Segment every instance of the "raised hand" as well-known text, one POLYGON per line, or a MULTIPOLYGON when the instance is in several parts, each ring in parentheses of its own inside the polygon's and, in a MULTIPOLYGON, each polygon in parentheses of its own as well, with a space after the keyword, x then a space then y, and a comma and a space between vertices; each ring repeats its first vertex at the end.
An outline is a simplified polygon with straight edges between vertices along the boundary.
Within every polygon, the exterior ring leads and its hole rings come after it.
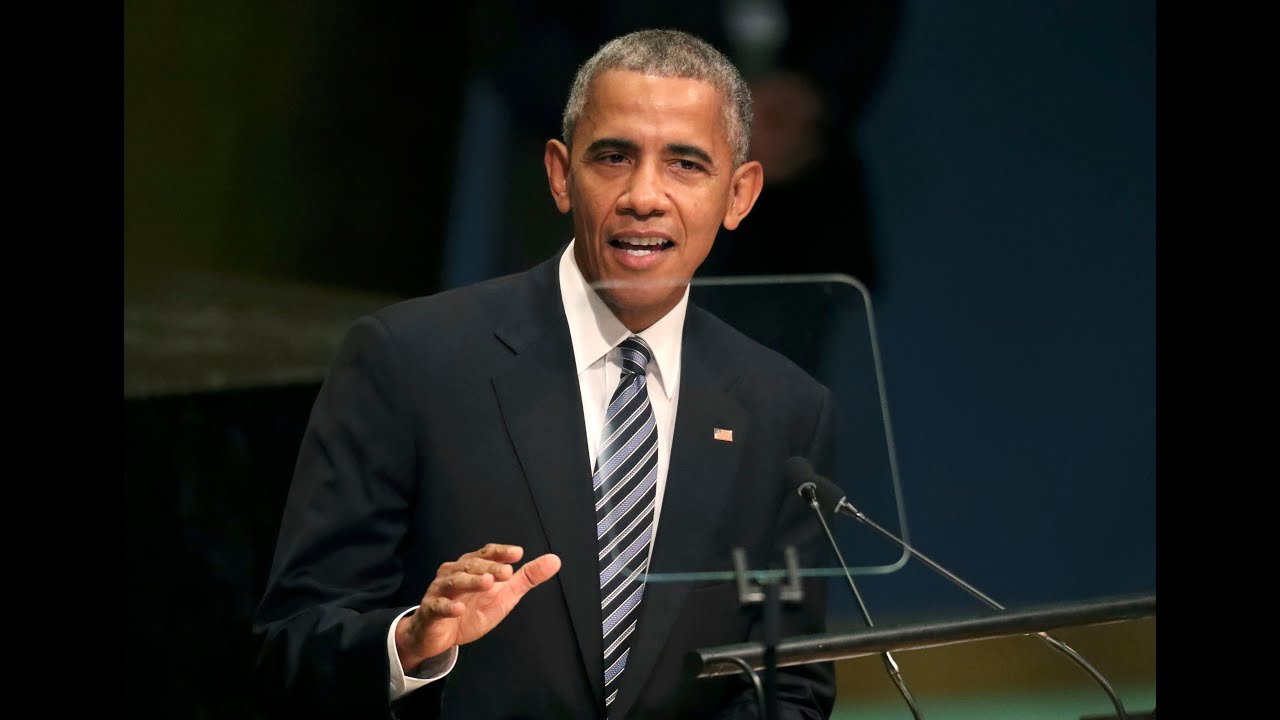
POLYGON ((427 659, 443 653, 455 645, 463 645, 482 637, 505 618, 528 591, 550 578, 560 569, 561 561, 555 554, 543 555, 523 565, 519 571, 514 571, 512 565, 523 557, 523 547, 490 543, 480 549, 460 556, 458 560, 442 564, 415 612, 398 620, 395 636, 397 651, 403 668, 409 672, 427 659))

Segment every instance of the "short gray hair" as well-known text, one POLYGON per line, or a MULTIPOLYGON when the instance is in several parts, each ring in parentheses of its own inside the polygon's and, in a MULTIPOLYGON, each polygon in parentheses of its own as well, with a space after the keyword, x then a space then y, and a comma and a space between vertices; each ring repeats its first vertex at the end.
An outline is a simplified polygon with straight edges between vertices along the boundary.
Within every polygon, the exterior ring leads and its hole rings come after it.
POLYGON ((566 145, 571 144, 573 130, 585 107, 591 83, 600 74, 608 70, 628 70, 655 76, 693 79, 708 83, 718 90, 722 98, 722 112, 736 168, 747 161, 752 119, 752 105, 749 87, 735 66, 719 51, 705 41, 682 31, 650 29, 633 32, 608 42, 580 67, 574 79, 562 119, 563 138, 566 145))

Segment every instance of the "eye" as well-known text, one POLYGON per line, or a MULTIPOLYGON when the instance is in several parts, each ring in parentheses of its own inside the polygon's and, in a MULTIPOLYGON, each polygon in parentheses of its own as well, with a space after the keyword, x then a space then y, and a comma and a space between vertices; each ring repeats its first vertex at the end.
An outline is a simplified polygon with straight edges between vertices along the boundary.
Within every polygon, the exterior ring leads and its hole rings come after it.
POLYGON ((626 162, 626 157, 623 153, 609 153, 600 157, 602 161, 608 164, 618 164, 626 162))
POLYGON ((702 165, 694 161, 686 159, 681 159, 676 161, 676 165, 680 170, 691 171, 699 171, 703 169, 702 165))

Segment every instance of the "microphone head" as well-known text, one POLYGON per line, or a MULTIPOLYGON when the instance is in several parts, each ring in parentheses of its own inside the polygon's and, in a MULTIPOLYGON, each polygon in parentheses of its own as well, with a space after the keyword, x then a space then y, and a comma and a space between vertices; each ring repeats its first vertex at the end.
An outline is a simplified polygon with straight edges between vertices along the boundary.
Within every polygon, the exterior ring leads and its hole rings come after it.
POLYGON ((793 456, 784 462, 784 472, 789 482, 796 487, 798 494, 811 503, 816 498, 820 511, 834 514, 842 501, 846 499, 846 493, 832 481, 816 473, 808 459, 801 456, 793 456))
POLYGON ((830 480, 821 476, 814 475, 812 479, 816 486, 816 490, 819 506, 823 511, 835 514, 841 502, 846 499, 846 494, 840 487, 830 480))
POLYGON ((814 480, 816 476, 810 462, 806 458, 799 456, 793 456, 785 461, 783 465, 784 474, 788 482, 796 488, 799 496, 809 499, 806 489, 813 493, 815 488, 814 480))
POLYGON ((797 488, 798 494, 808 502, 813 503, 817 502, 816 484, 812 481, 801 483, 797 488))

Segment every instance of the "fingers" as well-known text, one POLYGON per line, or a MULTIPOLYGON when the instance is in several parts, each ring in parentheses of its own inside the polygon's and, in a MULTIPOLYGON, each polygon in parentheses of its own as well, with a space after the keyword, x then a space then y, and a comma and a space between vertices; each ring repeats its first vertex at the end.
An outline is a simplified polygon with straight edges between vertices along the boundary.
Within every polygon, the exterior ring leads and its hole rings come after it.
POLYGON ((521 546, 489 543, 479 550, 467 554, 462 557, 473 555, 484 559, 508 563, 518 562, 523 555, 523 549, 521 546))
POLYGON ((465 604, 446 597, 425 597, 415 615, 426 615, 418 619, 428 621, 436 619, 460 617, 465 611, 465 604))
POLYGON ((515 593, 517 599, 558 572, 561 566, 561 559, 553 554, 545 554, 525 564, 519 572, 514 572, 511 564, 523 556, 523 547, 510 545, 489 544, 478 550, 464 554, 456 561, 443 563, 438 569, 437 578, 429 585, 422 607, 427 609, 430 602, 438 617, 452 617, 454 612, 450 606, 435 603, 458 600, 468 593, 484 593, 499 583, 509 583, 509 589, 515 593))
POLYGON ((428 589, 427 596, 455 599, 460 595, 473 592, 483 592, 492 587, 495 581, 495 575, 491 573, 474 574, 459 571, 446 575, 440 575, 431 584, 428 589))
POLYGON ((478 550, 464 554, 456 561, 443 563, 438 570, 437 577, 446 577, 460 572, 475 575, 492 574, 497 581, 506 581, 512 577, 513 571, 511 564, 519 560, 523 554, 523 547, 491 543, 478 550))
POLYGON ((548 553, 528 562, 513 577, 510 583, 520 596, 554 576, 561 567, 561 560, 557 555, 548 553))

